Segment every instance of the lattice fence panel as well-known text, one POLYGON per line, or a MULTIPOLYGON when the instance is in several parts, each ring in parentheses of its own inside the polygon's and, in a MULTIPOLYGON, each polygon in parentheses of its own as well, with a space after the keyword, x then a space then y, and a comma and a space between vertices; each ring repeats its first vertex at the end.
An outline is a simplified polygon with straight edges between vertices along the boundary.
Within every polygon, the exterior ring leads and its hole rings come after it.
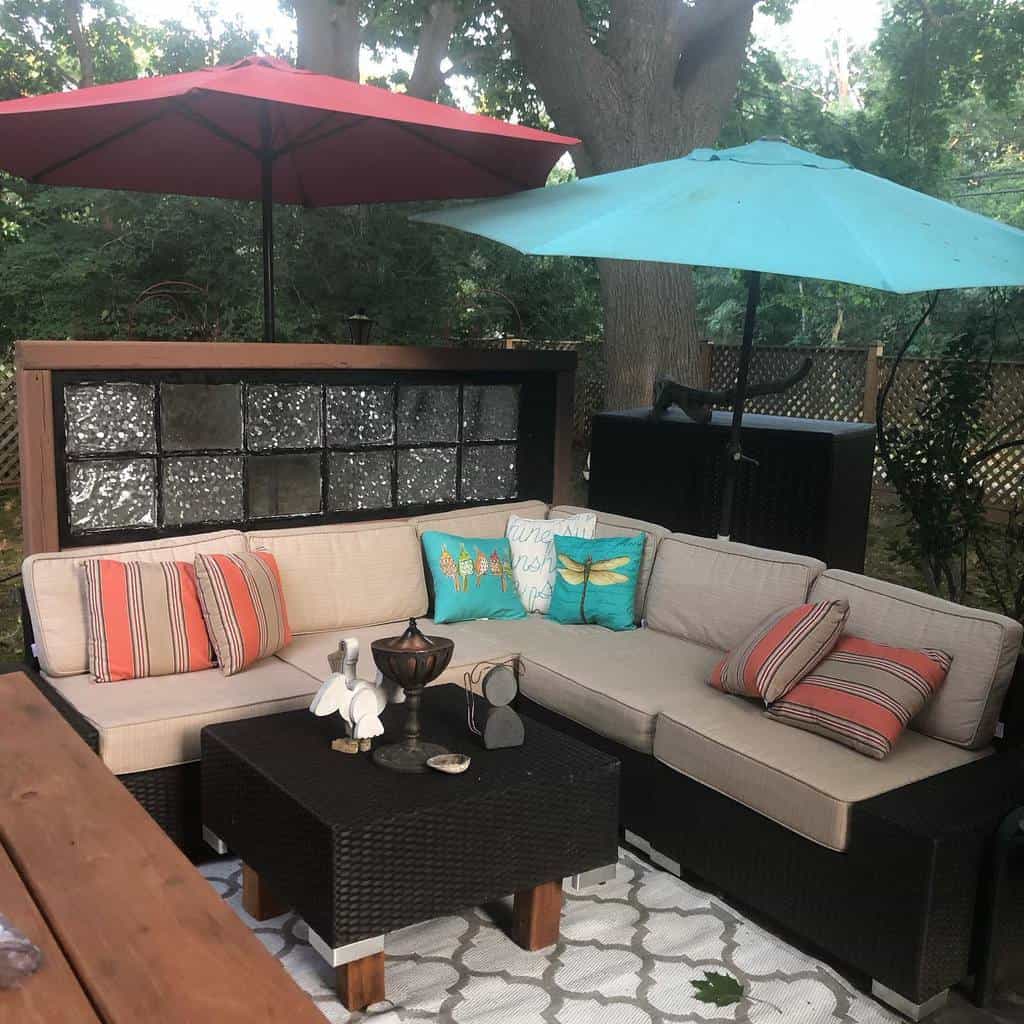
POLYGON ((568 351, 576 351, 578 359, 574 390, 574 442, 579 445, 587 446, 590 440, 592 416, 604 407, 606 373, 603 344, 598 341, 577 341, 565 340, 537 341, 526 339, 508 339, 505 343, 506 347, 568 351))
MULTIPOLYGON (((862 349, 829 348, 814 350, 785 347, 758 347, 753 350, 749 380, 757 382, 784 377, 796 370, 804 357, 813 357, 812 369, 803 381, 784 392, 749 399, 745 407, 751 412, 807 418, 861 421, 863 416, 866 363, 866 352, 862 349)), ((735 382, 739 359, 738 346, 712 346, 711 371, 711 387, 716 390, 730 388, 735 382)))
POLYGON ((19 464, 16 381, 13 367, 0 364, 0 486, 16 483, 19 478, 19 464))
MULTIPOLYGON (((997 363, 992 366, 989 398, 983 409, 981 422, 992 437, 992 444, 1024 435, 1024 363, 997 363), (1005 437, 995 438, 1000 427, 1017 424, 1005 437)), ((984 485, 987 503, 999 507, 1011 507, 1024 500, 1024 449, 1017 447, 997 452, 977 468, 984 485)), ((902 362, 886 404, 885 416, 887 424, 910 425, 917 419, 920 401, 929 394, 932 360, 911 358, 902 362)), ((879 361, 881 385, 887 380, 892 364, 892 359, 884 358, 879 361)), ((876 461, 875 480, 884 484, 886 477, 881 461, 876 461)))

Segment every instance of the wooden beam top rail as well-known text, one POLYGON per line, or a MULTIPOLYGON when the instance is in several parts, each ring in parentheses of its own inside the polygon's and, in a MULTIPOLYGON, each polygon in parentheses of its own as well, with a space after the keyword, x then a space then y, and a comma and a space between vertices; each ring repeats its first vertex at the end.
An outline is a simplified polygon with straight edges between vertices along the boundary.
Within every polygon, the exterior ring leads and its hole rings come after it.
POLYGON ((264 947, 90 749, 77 736, 23 673, 12 672, 0 678, 0 839, 104 1024, 323 1024, 323 1016, 264 947))
POLYGON ((537 350, 500 350, 414 346, 274 343, 26 340, 15 342, 15 367, 20 370, 84 371, 89 370, 232 370, 236 369, 446 371, 457 372, 492 371, 574 371, 577 359, 574 352, 537 350))

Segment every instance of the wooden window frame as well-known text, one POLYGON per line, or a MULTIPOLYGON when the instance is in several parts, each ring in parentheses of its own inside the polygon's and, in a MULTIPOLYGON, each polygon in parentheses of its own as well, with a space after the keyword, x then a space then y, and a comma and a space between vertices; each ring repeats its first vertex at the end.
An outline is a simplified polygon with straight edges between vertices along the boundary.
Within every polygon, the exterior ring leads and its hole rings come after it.
MULTIPOLYGON (((56 421, 63 403, 54 399, 56 390, 73 379, 114 380, 206 370, 212 379, 232 371, 285 384, 316 379, 316 371, 384 371, 400 376, 405 384, 449 379, 454 383, 519 383, 523 375, 549 377, 552 450, 544 453, 542 463, 551 465, 551 480, 521 491, 516 500, 540 496, 557 504, 567 501, 572 461, 572 409, 576 354, 567 352, 454 349, 428 347, 261 343, 90 341, 19 341, 14 348, 18 391, 22 510, 25 555, 69 547, 205 531, 218 526, 201 523, 173 529, 110 531, 71 536, 63 516, 64 466, 58 464, 58 449, 63 450, 63 423, 56 421)), ((401 517, 454 506, 447 505, 328 514, 326 493, 321 516, 277 517, 245 523, 244 529, 401 517)), ((494 502, 462 502, 458 508, 494 502)), ((333 451, 324 438, 324 451, 333 451)))

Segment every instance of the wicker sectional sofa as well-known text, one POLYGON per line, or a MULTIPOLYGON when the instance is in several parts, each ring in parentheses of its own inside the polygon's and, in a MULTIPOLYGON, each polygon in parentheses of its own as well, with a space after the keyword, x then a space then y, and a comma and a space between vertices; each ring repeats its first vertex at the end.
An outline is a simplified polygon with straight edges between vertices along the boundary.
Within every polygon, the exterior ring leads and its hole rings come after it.
MULTIPOLYGON (((1024 757, 1016 748, 992 743, 1021 645, 1021 624, 855 574, 829 570, 814 559, 674 533, 650 524, 598 512, 597 536, 644 532, 645 550, 636 605, 638 630, 615 633, 596 626, 562 626, 542 617, 439 625, 435 631, 455 639, 455 657, 440 682, 457 681, 478 662, 519 655, 522 709, 619 756, 622 763, 622 824, 626 837, 671 870, 691 872, 874 982, 875 992, 911 1014, 926 1012, 972 971, 972 937, 987 844, 1004 814, 1024 800, 1024 757), (876 761, 815 735, 769 720, 755 704, 711 690, 703 682, 714 662, 770 613, 808 598, 846 597, 852 606, 847 630, 886 643, 944 648, 955 657, 947 683, 886 760, 876 761)), ((342 636, 359 636, 369 675, 369 640, 394 633, 408 616, 422 617, 425 631, 435 630, 418 535, 436 528, 470 537, 503 536, 510 512, 537 518, 576 510, 525 502, 405 519, 243 533, 232 531, 35 555, 25 560, 23 576, 42 690, 187 853, 202 855, 198 768, 200 730, 207 724, 304 707, 329 671, 327 657, 342 636), (78 566, 85 557, 190 561, 196 553, 267 549, 277 557, 295 640, 285 650, 236 676, 224 678, 218 670, 97 686, 88 675, 85 614, 78 566)))

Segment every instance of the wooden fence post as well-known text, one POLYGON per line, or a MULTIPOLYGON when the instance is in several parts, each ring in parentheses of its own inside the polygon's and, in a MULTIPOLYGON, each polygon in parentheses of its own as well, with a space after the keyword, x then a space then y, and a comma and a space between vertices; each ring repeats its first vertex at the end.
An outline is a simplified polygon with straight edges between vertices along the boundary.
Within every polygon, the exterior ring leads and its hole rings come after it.
POLYGON ((706 389, 711 387, 712 374, 713 344, 707 340, 698 342, 697 363, 699 378, 695 386, 706 389))
POLYGON ((877 345, 867 348, 865 358, 865 371, 862 416, 864 422, 876 423, 880 383, 880 359, 883 353, 883 346, 877 345))

